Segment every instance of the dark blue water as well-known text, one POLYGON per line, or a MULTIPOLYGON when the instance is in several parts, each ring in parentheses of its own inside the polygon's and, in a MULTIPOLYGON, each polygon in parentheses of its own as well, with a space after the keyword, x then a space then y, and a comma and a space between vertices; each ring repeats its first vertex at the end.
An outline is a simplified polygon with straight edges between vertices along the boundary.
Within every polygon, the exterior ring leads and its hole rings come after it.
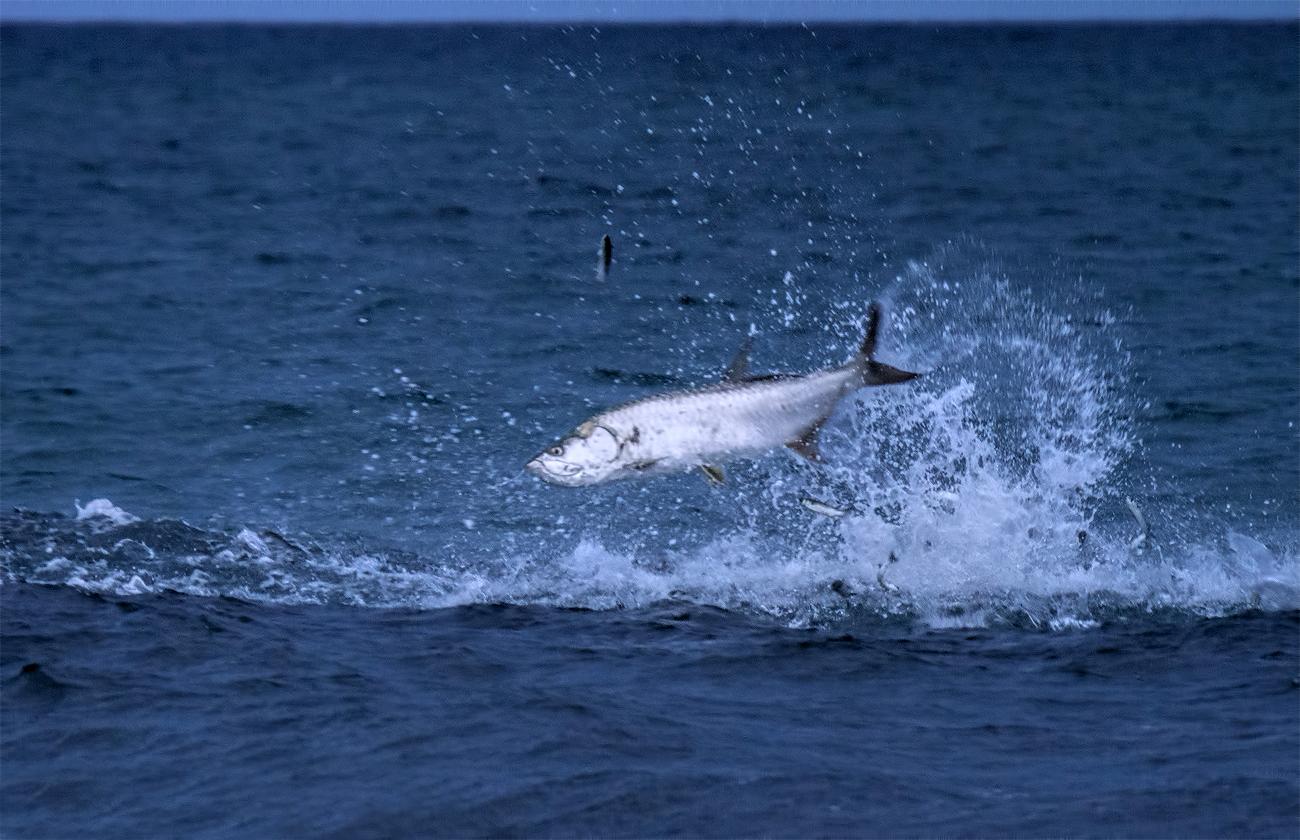
POLYGON ((1300 813, 1300 382, 1299 29, 1278 26, 602 28, 3 27, 0 31, 0 740, 0 829, 6 836, 779 835, 1295 836, 1300 813), (887 304, 880 357, 926 377, 848 399, 824 432, 822 467, 783 453, 731 464, 722 488, 689 474, 567 492, 524 476, 522 463, 595 410, 639 396, 714 380, 747 333, 758 370, 808 371, 846 358, 872 298, 887 304), (608 232, 616 252, 609 279, 595 278, 596 245, 608 232), (855 511, 834 521, 799 505, 808 495, 855 511))

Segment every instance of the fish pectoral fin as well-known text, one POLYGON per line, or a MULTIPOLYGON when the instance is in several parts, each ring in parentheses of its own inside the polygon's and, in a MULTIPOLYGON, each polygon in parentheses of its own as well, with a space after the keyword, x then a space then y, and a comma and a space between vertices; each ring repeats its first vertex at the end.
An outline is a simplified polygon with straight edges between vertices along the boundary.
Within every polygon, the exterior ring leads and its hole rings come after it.
POLYGON ((815 463, 821 463, 823 459, 818 449, 818 435, 825 421, 818 421, 802 433, 800 437, 784 444, 789 448, 804 458, 815 463))
POLYGON ((731 383, 748 381, 749 361, 749 354, 753 339, 746 337, 725 371, 722 378, 723 382, 731 383))
POLYGON ((710 483, 715 486, 723 484, 725 480, 725 475, 723 470, 720 466, 705 464, 700 464, 699 468, 710 483))

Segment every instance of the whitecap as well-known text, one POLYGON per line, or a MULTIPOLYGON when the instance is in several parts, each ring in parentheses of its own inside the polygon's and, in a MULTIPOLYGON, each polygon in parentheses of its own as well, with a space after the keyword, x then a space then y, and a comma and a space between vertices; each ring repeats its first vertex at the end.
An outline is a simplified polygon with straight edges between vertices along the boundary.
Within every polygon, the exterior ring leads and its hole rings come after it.
POLYGON ((111 501, 105 498, 98 498, 92 500, 83 506, 79 502, 73 502, 77 512, 76 519, 80 521, 100 517, 105 518, 115 525, 125 525, 140 521, 139 518, 114 505, 111 501))

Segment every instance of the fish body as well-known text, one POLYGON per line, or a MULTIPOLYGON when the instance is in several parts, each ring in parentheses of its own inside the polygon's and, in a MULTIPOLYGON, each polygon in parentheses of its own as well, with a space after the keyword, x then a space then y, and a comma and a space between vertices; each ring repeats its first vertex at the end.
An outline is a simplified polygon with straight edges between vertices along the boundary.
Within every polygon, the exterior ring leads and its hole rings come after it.
POLYGON ((651 396, 622 405, 590 417, 569 435, 528 462, 525 468, 544 480, 562 486, 585 486, 633 476, 703 468, 713 481, 720 480, 721 470, 713 465, 729 458, 754 455, 784 445, 811 460, 819 460, 815 435, 843 397, 863 387, 908 381, 918 375, 875 362, 873 355, 880 309, 873 305, 866 338, 858 355, 843 366, 802 375, 747 376, 747 346, 741 349, 722 382, 699 388, 651 396))
POLYGON ((826 517, 838 519, 846 516, 851 513, 855 512, 852 507, 844 508, 836 507, 817 499, 809 497, 801 497, 799 501, 803 507, 810 511, 826 517))

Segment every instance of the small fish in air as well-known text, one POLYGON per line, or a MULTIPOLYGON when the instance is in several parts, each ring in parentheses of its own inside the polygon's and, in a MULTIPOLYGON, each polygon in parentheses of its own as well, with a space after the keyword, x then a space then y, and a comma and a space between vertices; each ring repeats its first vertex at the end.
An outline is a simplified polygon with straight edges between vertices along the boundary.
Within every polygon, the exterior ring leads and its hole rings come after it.
POLYGON ((596 270, 597 280, 603 282, 606 280, 612 263, 612 241, 609 235, 607 234, 602 237, 600 246, 598 250, 598 260, 596 270))

